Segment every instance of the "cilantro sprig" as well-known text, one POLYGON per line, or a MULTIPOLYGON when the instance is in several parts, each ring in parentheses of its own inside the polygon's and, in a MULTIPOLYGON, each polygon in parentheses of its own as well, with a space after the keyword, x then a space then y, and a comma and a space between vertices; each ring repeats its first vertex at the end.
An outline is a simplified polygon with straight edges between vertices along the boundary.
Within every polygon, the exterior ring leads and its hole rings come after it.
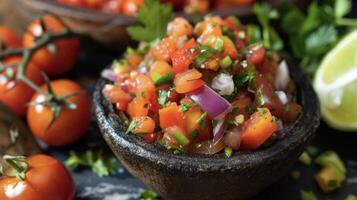
POLYGON ((114 173, 119 169, 120 165, 116 158, 112 156, 104 156, 103 151, 101 150, 94 151, 92 150, 87 150, 87 151, 83 153, 79 153, 74 151, 70 151, 69 156, 69 157, 66 162, 66 165, 73 168, 82 167, 87 167, 91 168, 92 172, 96 174, 96 175, 100 177, 107 176, 111 173, 114 173))
POLYGON ((312 76, 315 72, 320 63, 321 59, 325 56, 327 52, 331 50, 338 41, 352 28, 357 28, 357 19, 348 19, 343 17, 351 11, 351 6, 352 4, 350 0, 337 0, 332 3, 319 3, 318 1, 314 1, 309 5, 306 13, 304 12, 294 5, 290 5, 285 11, 282 16, 281 26, 282 28, 288 36, 290 49, 295 57, 301 61, 300 66, 306 74, 312 76))
POLYGON ((167 4, 160 4, 160 0, 145 0, 144 5, 140 7, 137 13, 137 17, 141 23, 141 25, 132 26, 127 28, 127 30, 132 39, 139 41, 146 42, 150 42, 158 38, 163 38, 166 34, 166 28, 169 21, 173 18, 173 14, 171 5, 167 4))

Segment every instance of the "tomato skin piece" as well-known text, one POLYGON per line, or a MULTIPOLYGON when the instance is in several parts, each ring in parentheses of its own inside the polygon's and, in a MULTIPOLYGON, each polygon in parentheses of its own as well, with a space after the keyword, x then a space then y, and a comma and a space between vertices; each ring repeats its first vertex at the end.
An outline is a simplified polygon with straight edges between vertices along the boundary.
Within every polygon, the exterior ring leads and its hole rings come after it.
POLYGON ((149 111, 149 102, 144 98, 140 96, 137 96, 129 103, 127 111, 130 116, 133 117, 147 116, 149 111))
MULTIPOLYGON (((63 109, 55 122, 48 128, 52 118, 53 112, 49 107, 41 105, 31 105, 27 111, 27 121, 30 129, 35 136, 51 146, 65 146, 73 143, 85 134, 88 127, 91 121, 91 100, 88 94, 75 82, 63 79, 50 82, 54 92, 57 96, 64 96, 75 93, 79 94, 66 100, 67 102, 76 104, 76 109, 63 109)), ((47 99, 43 94, 35 93, 31 102, 42 102, 47 99)), ((45 91, 47 91, 47 86, 40 87, 45 91)))
POLYGON ((138 135, 145 134, 149 134, 154 132, 155 128, 155 123, 153 119, 147 116, 141 116, 137 117, 133 117, 132 120, 134 120, 138 123, 137 124, 133 130, 131 131, 135 134, 140 134, 138 135))
POLYGON ((176 104, 174 103, 170 104, 170 105, 159 110, 159 118, 160 126, 162 129, 167 128, 173 126, 177 126, 183 129, 184 130, 186 130, 185 125, 184 116, 182 112, 180 111, 180 107, 176 104))
POLYGON ((169 63, 171 63, 171 58, 172 54, 176 51, 176 39, 168 37, 164 38, 163 38, 157 46, 152 49, 151 50, 151 51, 153 55, 156 60, 165 61, 169 63))
POLYGON ((256 112, 252 114, 248 121, 246 121, 243 127, 243 130, 241 134, 242 141, 241 146, 242 149, 248 149, 253 150, 258 148, 267 140, 268 140, 277 129, 277 124, 273 121, 273 117, 270 112, 268 108, 261 108, 264 110, 263 113, 256 112))
MULTIPOLYGON (((8 84, 12 84, 11 82, 15 83, 14 80, 3 80, 0 78, 0 102, 4 103, 8 107, 19 116, 25 116, 27 108, 27 104, 31 99, 35 91, 24 83, 20 82, 16 83, 15 87, 8 89, 8 84)), ((43 78, 39 69, 31 62, 27 67, 25 75, 32 81, 36 84, 39 85, 43 84, 43 78)), ((17 64, 22 61, 20 57, 12 57, 4 60, 4 65, 7 66, 17 64)), ((0 73, 0 77, 3 76, 0 73)))
POLYGON ((200 79, 202 76, 202 74, 200 72, 195 69, 191 69, 176 75, 174 81, 175 88, 178 93, 187 93, 195 90, 203 86, 204 85, 204 81, 200 79))
POLYGON ((194 39, 191 39, 185 43, 184 46, 179 49, 173 53, 172 57, 172 61, 174 73, 175 75, 183 72, 189 69, 190 64, 192 64, 194 60, 194 59, 198 54, 200 52, 196 51, 198 50, 192 51, 193 49, 198 47, 194 39))
MULTIPOLYGON (((56 52, 53 54, 45 47, 37 51, 32 58, 32 60, 39 68, 41 70, 51 77, 57 77, 64 74, 72 69, 77 60, 79 53, 79 38, 69 38, 56 41, 53 45, 55 46, 56 52)), ((26 49, 35 46, 36 41, 36 37, 43 35, 43 31, 40 24, 40 21, 37 19, 32 22, 28 27, 26 32, 23 37, 23 45, 26 49)), ((57 33, 63 31, 65 28, 62 23, 52 16, 48 15, 43 17, 44 24, 51 33, 57 33)))
POLYGON ((0 49, 4 47, 7 48, 18 48, 22 47, 22 42, 21 38, 16 32, 11 29, 4 26, 0 26, 0 42, 4 46, 0 47, 0 49))
POLYGON ((70 174, 66 168, 57 160, 51 157, 46 155, 39 154, 28 157, 27 160, 29 167, 24 181, 20 181, 18 178, 2 177, 0 179, 0 200, 48 200, 50 196, 51 200, 73 200, 75 195, 75 188, 73 180, 70 174))

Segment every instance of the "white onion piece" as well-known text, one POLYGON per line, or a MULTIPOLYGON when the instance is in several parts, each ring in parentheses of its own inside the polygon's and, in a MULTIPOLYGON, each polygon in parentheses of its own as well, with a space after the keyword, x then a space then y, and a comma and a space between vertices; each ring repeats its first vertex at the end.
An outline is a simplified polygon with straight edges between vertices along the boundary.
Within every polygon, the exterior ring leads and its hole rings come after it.
POLYGON ((288 98, 285 92, 283 91, 277 91, 275 92, 281 103, 284 105, 288 103, 288 98))
POLYGON ((241 143, 242 139, 241 138, 241 130, 239 128, 235 128, 232 130, 227 132, 224 138, 224 143, 228 146, 235 150, 239 150, 241 143))
POLYGON ((104 69, 101 73, 101 77, 102 77, 110 81, 115 82, 117 78, 117 75, 113 70, 109 69, 104 69))
POLYGON ((286 90, 288 86, 288 84, 290 80, 290 76, 288 66, 286 61, 284 59, 279 65, 277 71, 276 78, 274 84, 275 88, 278 90, 286 90))
POLYGON ((225 99, 208 86, 204 85, 203 87, 188 94, 188 95, 194 102, 198 104, 203 111, 207 112, 208 116, 212 119, 216 119, 223 118, 231 109, 231 104, 225 99))
POLYGON ((216 125, 213 130, 213 143, 215 144, 223 138, 225 130, 224 119, 219 119, 216 125))
POLYGON ((224 73, 220 73, 220 74, 214 77, 212 81, 212 88, 219 91, 219 94, 224 95, 231 95, 234 91, 234 86, 233 77, 230 75, 224 73))

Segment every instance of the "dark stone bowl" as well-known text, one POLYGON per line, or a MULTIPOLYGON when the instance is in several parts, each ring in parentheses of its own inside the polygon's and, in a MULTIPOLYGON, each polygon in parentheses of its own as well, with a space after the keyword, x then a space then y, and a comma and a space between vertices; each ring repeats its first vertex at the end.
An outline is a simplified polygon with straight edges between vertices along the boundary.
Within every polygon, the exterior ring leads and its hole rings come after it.
POLYGON ((109 146, 128 171, 166 199, 181 200, 221 200, 246 199, 253 196, 283 176, 290 168, 313 138, 320 121, 319 102, 309 82, 303 75, 296 65, 289 63, 291 75, 296 84, 297 92, 296 99, 302 106, 302 112, 297 121, 285 129, 286 135, 283 139, 277 141, 270 147, 253 151, 241 151, 228 158, 222 154, 214 155, 175 155, 157 144, 150 144, 138 137, 130 134, 125 134, 126 126, 122 118, 118 117, 112 105, 100 92, 106 82, 103 78, 98 80, 94 94, 94 102, 96 118, 103 136, 109 146))

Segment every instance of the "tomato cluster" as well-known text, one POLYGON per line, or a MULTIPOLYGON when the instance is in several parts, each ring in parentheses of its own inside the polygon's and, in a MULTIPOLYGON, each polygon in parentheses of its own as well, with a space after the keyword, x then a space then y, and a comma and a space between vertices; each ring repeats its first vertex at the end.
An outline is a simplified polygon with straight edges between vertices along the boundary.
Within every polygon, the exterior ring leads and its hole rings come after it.
MULTIPOLYGON (((103 12, 110 13, 114 14, 119 13, 129 16, 135 16, 138 8, 144 4, 144 0, 56 0, 60 3, 77 7, 81 7, 91 9, 102 10, 103 12)), ((204 12, 208 11, 210 8, 222 8, 234 6, 249 5, 254 1, 252 0, 222 0, 218 1, 208 0, 161 0, 161 3, 169 3, 173 5, 176 10, 182 10, 187 13, 191 13, 204 12)))
MULTIPOLYGON (((112 69, 116 76, 115 83, 106 85, 103 89, 103 93, 116 107, 118 111, 126 112, 131 119, 128 131, 141 137, 149 142, 159 142, 168 148, 201 153, 216 153, 227 147, 237 150, 242 149, 257 149, 281 132, 282 124, 286 124, 296 121, 302 107, 293 101, 294 84, 291 80, 285 84, 283 88, 278 88, 275 83, 278 76, 280 58, 276 53, 263 47, 261 42, 251 42, 247 27, 241 24, 237 18, 231 17, 224 19, 214 16, 207 17, 193 27, 189 22, 182 18, 176 18, 168 24, 166 37, 150 47, 143 45, 137 50, 130 49, 122 60, 114 62, 112 69), (216 90, 211 93, 223 102, 228 102, 230 109, 213 118, 208 111, 213 110, 204 106, 205 102, 199 102, 190 96, 198 93, 207 86, 216 90), (221 137, 217 136, 219 127, 224 128, 225 134, 221 137)), ((213 101, 209 98, 202 101, 213 101)))

